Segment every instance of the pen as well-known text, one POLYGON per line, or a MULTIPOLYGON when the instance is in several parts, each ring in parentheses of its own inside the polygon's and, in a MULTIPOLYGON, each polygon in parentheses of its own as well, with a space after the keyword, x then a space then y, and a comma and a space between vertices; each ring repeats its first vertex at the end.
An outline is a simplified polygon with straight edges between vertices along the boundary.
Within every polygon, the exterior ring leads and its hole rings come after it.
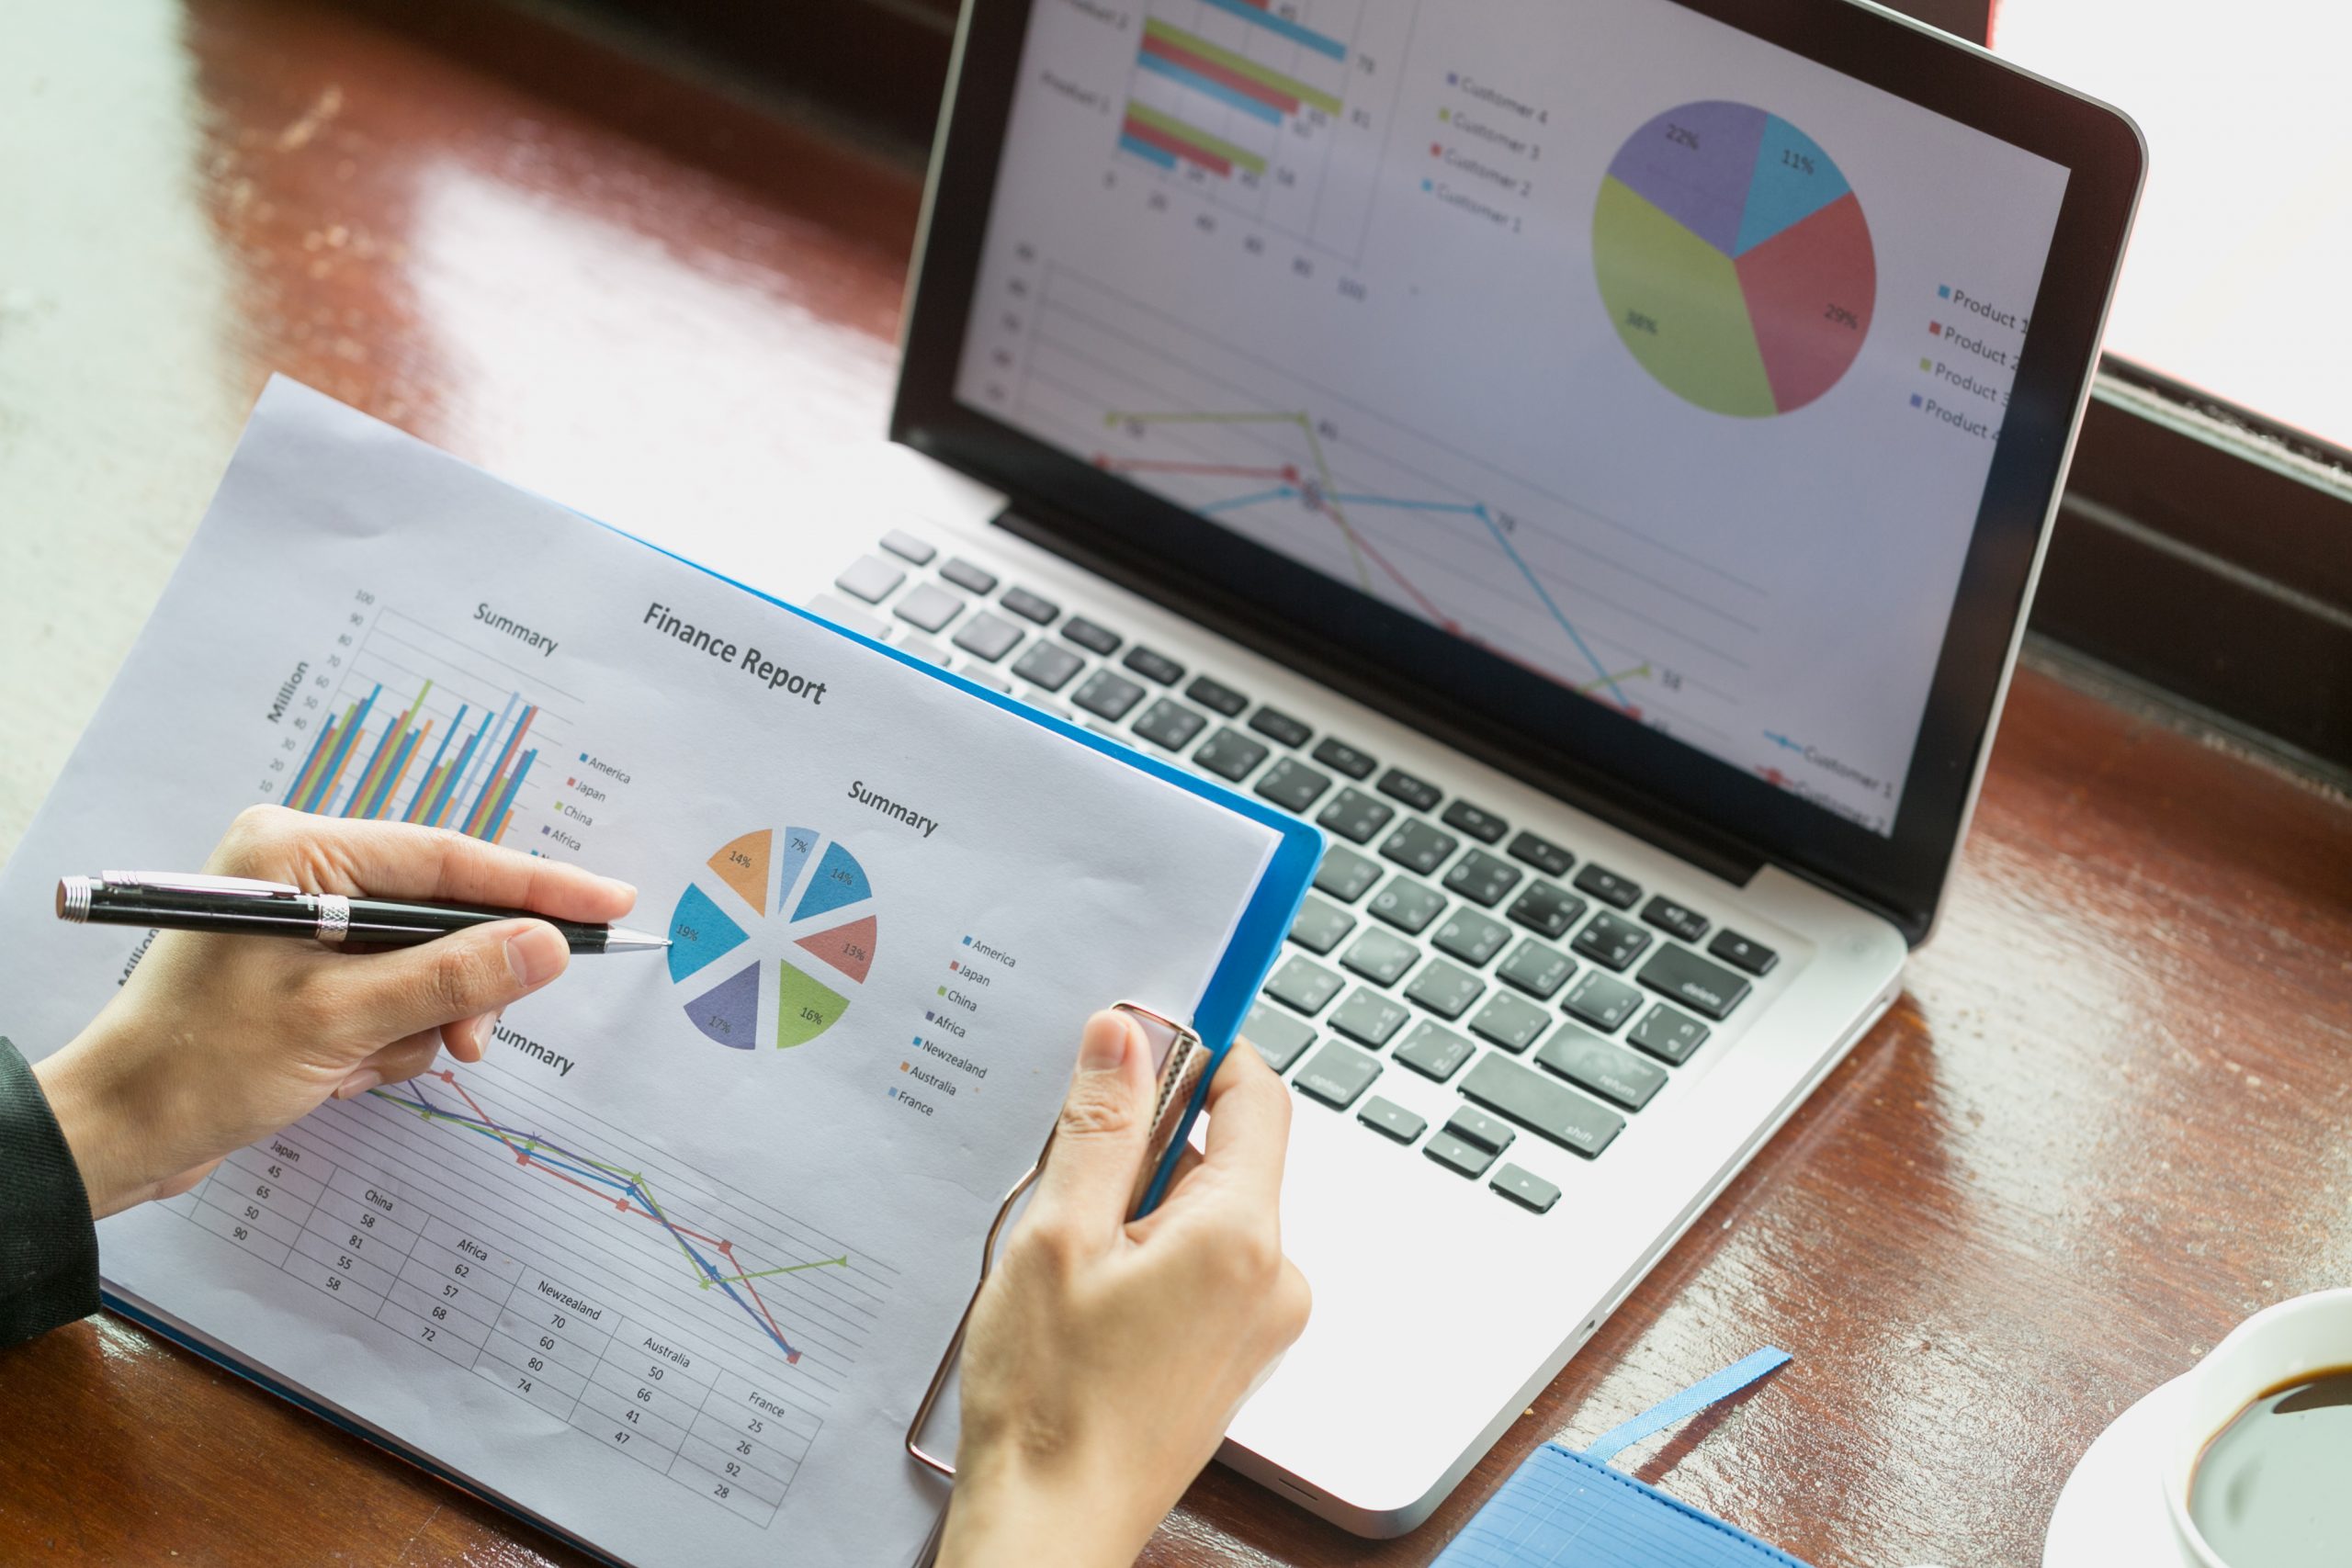
POLYGON ((351 943, 390 947, 414 946, 469 927, 514 918, 542 919, 563 934, 572 953, 584 954, 661 950, 672 945, 666 938, 616 927, 550 919, 524 910, 308 893, 291 885, 212 874, 107 871, 96 877, 67 876, 57 885, 56 914, 65 921, 312 939, 331 946, 351 943))

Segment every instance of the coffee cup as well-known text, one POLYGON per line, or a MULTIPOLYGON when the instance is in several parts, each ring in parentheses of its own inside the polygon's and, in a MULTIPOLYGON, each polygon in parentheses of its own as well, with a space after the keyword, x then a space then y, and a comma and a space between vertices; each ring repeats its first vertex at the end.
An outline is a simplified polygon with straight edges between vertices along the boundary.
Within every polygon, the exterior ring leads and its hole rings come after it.
POLYGON ((2352 1367, 2352 1289, 2335 1289, 2291 1299, 2258 1312, 2233 1329, 2182 1380, 2171 1404, 2163 1439, 2156 1446, 2158 1486, 2185 1565, 2188 1568, 2236 1568, 2219 1554, 2191 1515, 2192 1486, 2210 1445, 2256 1400, 2297 1380, 2352 1367))

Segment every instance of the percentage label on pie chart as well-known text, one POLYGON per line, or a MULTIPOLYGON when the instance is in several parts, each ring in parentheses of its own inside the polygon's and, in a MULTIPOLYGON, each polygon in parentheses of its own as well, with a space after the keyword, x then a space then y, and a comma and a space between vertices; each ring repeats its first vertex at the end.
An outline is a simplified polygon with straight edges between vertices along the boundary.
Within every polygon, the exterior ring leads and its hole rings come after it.
POLYGON ((699 1032, 722 1046, 748 1050, 761 1044, 787 1048, 808 1043, 840 1021, 868 976, 876 953, 877 922, 871 884, 863 866, 847 848, 816 829, 788 827, 749 831, 718 849, 682 893, 668 926, 670 976, 684 995, 686 1018, 699 1032))
POLYGON ((1860 202, 1828 153, 1790 122, 1759 108, 1724 100, 1683 104, 1651 119, 1623 144, 1603 181, 1593 220, 1593 249, 1600 290, 1621 340, 1654 378, 1684 400, 1717 413, 1754 419, 1787 413, 1814 401, 1836 385, 1854 361, 1870 329, 1876 284, 1873 245, 1860 202))

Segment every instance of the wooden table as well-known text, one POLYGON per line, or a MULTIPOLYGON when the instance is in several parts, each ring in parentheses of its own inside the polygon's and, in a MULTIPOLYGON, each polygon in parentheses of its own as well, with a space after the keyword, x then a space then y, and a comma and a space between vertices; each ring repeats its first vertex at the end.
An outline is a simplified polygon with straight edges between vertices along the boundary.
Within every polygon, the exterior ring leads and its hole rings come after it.
MULTIPOLYGON (((881 432, 920 174, 525 18, 435 3, 404 21, 266 0, 154 0, 144 6, 19 7, 0 75, 0 847, 13 846, 160 588, 267 372, 279 368, 495 469, 619 523, 692 524, 721 551, 813 506, 840 508, 842 553, 873 524, 841 456, 881 432)), ((1908 993, 1422 1531, 1395 1543, 1362 1543, 1217 1468, 1204 1476, 1148 1551, 1151 1563, 1424 1562, 1535 1443, 1580 1438, 1763 1342, 1797 1356, 1769 1386, 1647 1451, 1640 1473, 1820 1564, 2032 1563, 2062 1479, 2105 1422, 2265 1303, 2352 1278, 2351 815, 2344 800, 2031 668, 2019 676, 1941 935, 1911 966, 1908 993)), ((118 1320, 99 1317, 0 1356, 0 1558, 9 1562, 567 1563, 572 1555, 477 1503, 118 1320)))

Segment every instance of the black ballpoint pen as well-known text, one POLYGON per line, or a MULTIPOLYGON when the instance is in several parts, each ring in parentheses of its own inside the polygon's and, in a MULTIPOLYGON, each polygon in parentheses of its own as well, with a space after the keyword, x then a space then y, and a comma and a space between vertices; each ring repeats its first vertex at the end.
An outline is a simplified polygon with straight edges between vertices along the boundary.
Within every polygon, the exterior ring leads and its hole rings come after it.
POLYGON ((469 927, 515 918, 542 919, 563 934, 572 953, 585 954, 662 950, 672 945, 666 938, 622 928, 551 919, 528 910, 308 893, 291 885, 210 874, 107 871, 96 877, 70 876, 61 879, 56 893, 56 915, 65 921, 314 939, 328 945, 413 946, 469 927))

